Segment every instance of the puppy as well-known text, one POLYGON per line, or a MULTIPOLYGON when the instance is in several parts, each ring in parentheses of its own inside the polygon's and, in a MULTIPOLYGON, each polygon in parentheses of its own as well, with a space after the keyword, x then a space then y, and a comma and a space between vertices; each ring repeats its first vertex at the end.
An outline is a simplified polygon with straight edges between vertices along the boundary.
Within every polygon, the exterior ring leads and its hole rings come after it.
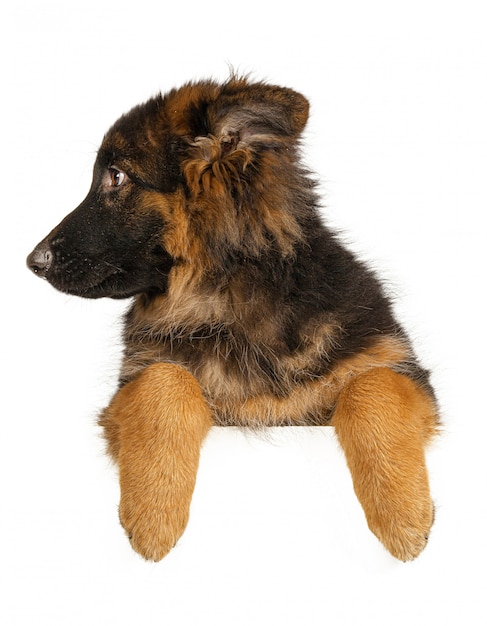
POLYGON ((300 162, 299 139, 308 118, 309 101, 293 90, 233 76, 224 84, 208 81, 190 83, 152 99, 121 117, 106 134, 96 159, 92 186, 85 200, 42 241, 27 258, 30 269, 62 292, 88 298, 132 298, 124 329, 125 349, 117 393, 100 417, 109 453, 118 464, 121 490, 119 516, 134 549, 147 559, 158 561, 172 549, 187 524, 202 444, 211 426, 333 425, 345 453, 356 494, 363 507, 368 525, 393 556, 404 561, 416 558, 426 545, 434 514, 425 462, 425 447, 439 427, 437 406, 427 372, 418 363, 409 340, 392 313, 391 304, 376 276, 347 250, 322 221, 314 181, 300 162))

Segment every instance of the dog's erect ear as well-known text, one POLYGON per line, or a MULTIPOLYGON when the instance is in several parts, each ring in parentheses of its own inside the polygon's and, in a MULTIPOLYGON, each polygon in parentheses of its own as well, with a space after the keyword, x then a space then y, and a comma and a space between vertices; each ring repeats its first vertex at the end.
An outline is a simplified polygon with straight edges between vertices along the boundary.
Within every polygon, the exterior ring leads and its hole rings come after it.
POLYGON ((193 120, 186 118, 193 127, 193 138, 183 167, 189 187, 194 191, 204 183, 206 190, 210 184, 214 188, 211 179, 216 179, 228 186, 233 182, 240 181, 241 175, 262 151, 284 148, 288 150, 293 146, 306 125, 309 111, 309 104, 305 97, 291 89, 268 85, 264 83, 248 83, 245 79, 233 78, 209 98, 200 99, 198 103, 194 103, 189 113, 193 120))

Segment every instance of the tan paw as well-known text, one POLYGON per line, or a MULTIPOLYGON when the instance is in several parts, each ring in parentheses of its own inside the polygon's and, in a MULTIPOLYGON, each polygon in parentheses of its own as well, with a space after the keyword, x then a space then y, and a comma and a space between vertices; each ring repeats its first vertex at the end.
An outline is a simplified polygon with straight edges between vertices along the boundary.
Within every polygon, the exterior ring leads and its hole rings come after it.
POLYGON ((139 499, 133 496, 122 496, 119 509, 120 522, 125 530, 133 549, 145 559, 151 561, 159 561, 166 556, 175 545, 185 529, 189 518, 189 511, 184 510, 184 506, 179 509, 168 510, 160 498, 149 499, 145 498, 139 499))
POLYGON ((388 506, 372 519, 368 520, 369 528, 378 538, 393 556, 402 561, 410 561, 419 556, 427 544, 431 528, 434 521, 434 507, 429 499, 428 501, 420 504, 416 511, 413 507, 408 511, 391 511, 388 506))

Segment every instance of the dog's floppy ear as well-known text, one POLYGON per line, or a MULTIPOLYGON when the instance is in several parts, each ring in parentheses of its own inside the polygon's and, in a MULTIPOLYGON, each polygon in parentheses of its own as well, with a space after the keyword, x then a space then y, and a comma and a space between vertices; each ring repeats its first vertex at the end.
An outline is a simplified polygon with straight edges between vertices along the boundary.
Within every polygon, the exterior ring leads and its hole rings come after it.
POLYGON ((207 191, 210 185, 214 190, 216 182, 229 188, 241 182, 243 175, 251 163, 255 164, 260 153, 270 150, 276 152, 283 148, 288 151, 294 144, 306 125, 309 111, 309 104, 305 97, 290 89, 259 83, 249 83, 244 79, 234 78, 220 88, 219 92, 209 101, 200 101, 199 107, 193 107, 195 135, 183 167, 187 182, 194 193, 203 186, 207 191))
POLYGON ((288 138, 295 139, 303 130, 308 118, 309 104, 305 97, 291 89, 269 85, 262 83, 248 84, 245 79, 233 79, 223 86, 221 93, 215 102, 208 107, 208 114, 210 129, 216 137, 219 137, 225 141, 225 137, 240 134, 241 140, 249 144, 257 143, 265 146, 268 141, 271 146, 277 141, 282 141, 288 138))

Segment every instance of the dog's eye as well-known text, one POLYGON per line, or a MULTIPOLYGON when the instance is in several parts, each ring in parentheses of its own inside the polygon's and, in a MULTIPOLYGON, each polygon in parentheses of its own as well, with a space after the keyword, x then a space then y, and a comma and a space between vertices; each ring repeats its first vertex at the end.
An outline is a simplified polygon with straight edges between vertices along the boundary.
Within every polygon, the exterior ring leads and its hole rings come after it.
POLYGON ((128 176, 122 171, 117 168, 113 167, 109 167, 106 174, 105 179, 105 184, 110 187, 120 187, 124 185, 128 180, 128 176))

